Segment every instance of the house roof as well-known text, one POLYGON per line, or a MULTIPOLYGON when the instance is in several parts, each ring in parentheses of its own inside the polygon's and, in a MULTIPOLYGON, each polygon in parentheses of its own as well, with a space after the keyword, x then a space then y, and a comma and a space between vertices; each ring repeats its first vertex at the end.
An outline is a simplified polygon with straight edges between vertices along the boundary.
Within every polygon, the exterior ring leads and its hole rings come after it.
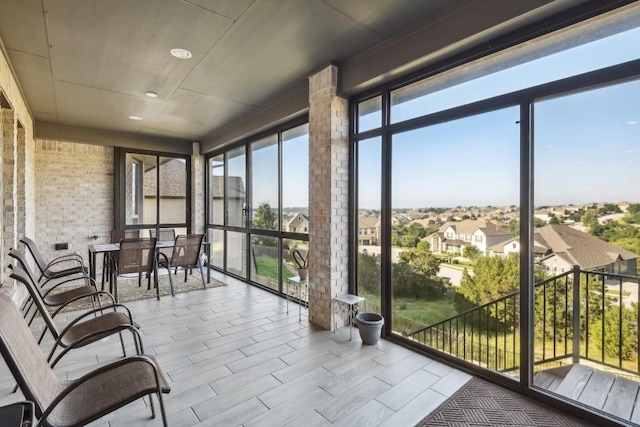
POLYGON ((287 225, 300 224, 304 223, 309 221, 308 217, 304 214, 302 213, 298 213, 292 217, 288 222, 287 225))
POLYGON ((552 252, 571 264, 579 265, 584 269, 589 269, 599 267, 610 264, 618 260, 627 260, 639 258, 639 255, 625 249, 617 247, 609 243, 598 238, 582 232, 564 224, 551 224, 537 229, 534 235, 534 241, 535 245, 549 248, 552 252))
POLYGON ((480 229, 485 235, 501 235, 510 234, 510 233, 507 227, 500 226, 490 221, 468 219, 458 222, 448 222, 442 225, 438 230, 443 232, 450 227, 454 229, 457 233, 466 234, 471 234, 480 229))
POLYGON ((359 216, 358 219, 358 227, 361 228, 375 228, 379 227, 380 223, 380 218, 371 216, 359 216))
MULTIPOLYGON (((242 177, 234 176, 229 176, 228 179, 229 186, 228 191, 228 195, 229 199, 241 199, 245 197, 245 192, 244 181, 242 177)), ((215 199, 222 199, 224 196, 224 176, 212 176, 210 181, 211 185, 211 197, 215 199)))

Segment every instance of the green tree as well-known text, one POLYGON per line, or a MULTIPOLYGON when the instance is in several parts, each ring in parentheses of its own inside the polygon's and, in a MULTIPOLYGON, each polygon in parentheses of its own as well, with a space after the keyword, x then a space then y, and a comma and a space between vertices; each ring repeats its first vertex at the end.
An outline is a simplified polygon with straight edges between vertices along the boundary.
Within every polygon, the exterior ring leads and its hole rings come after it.
POLYGON ((428 249, 428 245, 421 244, 416 248, 409 249, 404 251, 400 254, 398 263, 392 265, 392 279, 394 295, 398 297, 407 297, 419 299, 438 298, 445 294, 450 285, 450 283, 448 279, 438 277, 440 260, 431 253, 428 249))
POLYGON ((273 211, 269 203, 267 202, 262 202, 259 206, 253 218, 253 227, 256 228, 266 230, 277 230, 277 215, 273 211))
POLYGON ((539 218, 535 217, 534 218, 534 227, 537 228, 543 227, 547 225, 547 223, 543 220, 539 218))
MULTIPOLYGON (((268 202, 262 202, 259 206, 253 218, 253 227, 265 230, 278 230, 277 218, 277 214, 273 212, 268 202)), ((253 242, 258 245, 275 247, 278 243, 277 238, 268 236, 254 235, 253 242)))
POLYGON ((514 237, 518 237, 519 235, 519 221, 516 219, 511 219, 508 224, 508 227, 510 232, 514 237))
POLYGON ((632 303, 631 307, 629 308, 615 304, 608 307, 605 312, 604 319, 600 318, 590 326, 596 346, 600 350, 604 349, 606 356, 614 358, 620 357, 623 360, 631 360, 637 356, 638 350, 638 307, 636 303, 632 303), (620 323, 620 310, 622 310, 622 323, 620 323), (603 337, 603 320, 604 322, 604 340, 603 337))
POLYGON ((517 254, 511 254, 505 258, 496 256, 482 256, 477 258, 473 265, 473 275, 465 270, 460 284, 460 288, 459 292, 468 300, 477 305, 481 305, 499 298, 519 289, 519 260, 517 254))
POLYGON ((581 217, 581 221, 584 226, 590 229, 591 229, 599 224, 598 219, 598 214, 596 210, 594 209, 589 209, 583 213, 581 217))
POLYGON ((599 215, 604 215, 616 213, 622 213, 622 211, 618 205, 616 204, 611 203, 607 203, 597 210, 599 215))
POLYGON ((463 256, 472 260, 474 260, 481 256, 481 252, 480 252, 479 248, 473 245, 469 245, 464 247, 463 252, 463 256))
POLYGON ((550 217, 549 224, 559 224, 561 223, 560 219, 556 216, 550 217))
POLYGON ((380 295, 381 271, 380 256, 376 254, 370 253, 365 250, 358 254, 358 288, 364 292, 376 295, 380 295))

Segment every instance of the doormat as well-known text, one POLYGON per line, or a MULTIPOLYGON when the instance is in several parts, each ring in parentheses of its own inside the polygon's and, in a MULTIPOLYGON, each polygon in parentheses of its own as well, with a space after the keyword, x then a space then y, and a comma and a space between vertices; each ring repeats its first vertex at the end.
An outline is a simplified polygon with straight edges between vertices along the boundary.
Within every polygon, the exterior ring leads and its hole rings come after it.
POLYGON ((594 427, 593 425, 537 402, 532 399, 475 377, 429 415, 419 422, 415 427, 454 427, 471 426, 478 427, 482 426, 501 427, 594 427))

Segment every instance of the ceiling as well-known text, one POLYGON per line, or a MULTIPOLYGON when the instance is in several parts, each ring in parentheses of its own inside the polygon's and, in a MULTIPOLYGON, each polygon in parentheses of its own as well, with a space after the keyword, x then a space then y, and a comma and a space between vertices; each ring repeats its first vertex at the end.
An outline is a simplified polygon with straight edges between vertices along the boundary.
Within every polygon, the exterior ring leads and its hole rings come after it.
MULTIPOLYGON (((479 0, 0 0, 0 38, 37 125, 42 123, 174 139, 177 141, 199 141, 265 109, 275 101, 306 85, 309 76, 330 63, 347 63, 350 58, 362 57, 362 52, 382 51, 391 42, 436 22, 447 22, 446 18, 461 9, 480 3, 479 0), (184 48, 193 53, 190 59, 177 59, 169 54, 172 48, 184 48), (157 99, 144 95, 148 90, 157 93, 157 99), (129 116, 138 116, 141 120, 131 120, 129 116)), ((569 1, 523 0, 504 4, 484 12, 501 20, 534 9, 546 3, 570 4, 569 1), (509 3, 520 3, 522 6, 501 18, 509 3)), ((459 25, 449 21, 447 29, 459 25)))

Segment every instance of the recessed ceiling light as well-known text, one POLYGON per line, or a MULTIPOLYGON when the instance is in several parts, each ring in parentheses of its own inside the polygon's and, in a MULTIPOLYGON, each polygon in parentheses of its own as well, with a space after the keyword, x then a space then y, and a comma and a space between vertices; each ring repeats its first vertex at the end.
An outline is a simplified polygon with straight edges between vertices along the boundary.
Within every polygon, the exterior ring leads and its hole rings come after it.
POLYGON ((143 120, 143 118, 138 116, 132 115, 131 116, 130 114, 129 119, 137 121, 139 121, 143 120))
POLYGON ((192 56, 191 52, 185 49, 179 48, 175 48, 170 51, 173 56, 180 59, 188 59, 192 57, 192 56))
POLYGON ((147 97, 153 98, 157 98, 158 96, 158 94, 154 92, 150 91, 145 92, 145 94, 147 97))

